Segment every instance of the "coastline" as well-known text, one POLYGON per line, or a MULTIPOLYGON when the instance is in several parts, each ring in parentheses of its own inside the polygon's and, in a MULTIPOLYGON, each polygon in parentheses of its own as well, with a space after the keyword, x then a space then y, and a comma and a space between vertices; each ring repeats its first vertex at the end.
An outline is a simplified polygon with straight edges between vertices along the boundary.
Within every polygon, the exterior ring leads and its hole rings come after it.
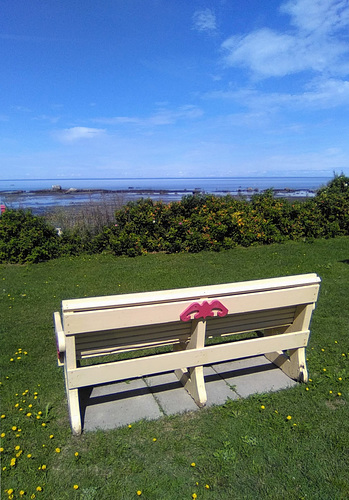
MULTIPOLYGON (((101 204, 107 206, 121 206, 131 201, 136 201, 141 198, 150 198, 156 201, 162 201, 165 203, 182 200, 182 196, 204 194, 211 194, 217 196, 224 196, 228 195, 238 198, 250 199, 254 195, 264 193, 266 190, 251 187, 242 189, 211 191, 198 188, 192 189, 151 189, 147 188, 137 189, 130 187, 127 189, 85 189, 73 188, 63 189, 59 186, 54 186, 50 189, 24 190, 8 190, 0 191, 0 201, 10 208, 19 208, 30 209, 35 214, 39 215, 56 209, 73 208, 81 208, 89 204, 101 204)), ((316 190, 310 189, 272 188, 275 198, 285 198, 291 200, 304 200, 316 196, 316 190)))

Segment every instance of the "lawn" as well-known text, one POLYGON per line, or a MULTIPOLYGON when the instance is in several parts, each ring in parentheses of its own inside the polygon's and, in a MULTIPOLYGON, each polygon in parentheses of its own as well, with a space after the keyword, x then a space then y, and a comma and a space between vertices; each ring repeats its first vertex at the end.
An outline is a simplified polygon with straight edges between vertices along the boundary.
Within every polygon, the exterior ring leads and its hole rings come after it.
POLYGON ((151 254, 135 259, 105 255, 64 258, 27 266, 5 265, 0 266, 1 294, 0 308, 1 316, 1 498, 74 499, 129 499, 137 498, 166 500, 205 499, 349 499, 349 390, 349 237, 340 237, 332 240, 316 240, 311 243, 293 242, 277 245, 237 248, 219 253, 179 254, 151 254), (150 421, 143 421, 115 430, 84 433, 79 437, 73 437, 70 430, 62 371, 57 365, 52 313, 60 309, 61 299, 212 284, 305 273, 316 272, 322 280, 318 305, 313 315, 310 344, 307 352, 310 380, 308 384, 275 393, 259 394, 244 400, 228 401, 225 405, 150 421))

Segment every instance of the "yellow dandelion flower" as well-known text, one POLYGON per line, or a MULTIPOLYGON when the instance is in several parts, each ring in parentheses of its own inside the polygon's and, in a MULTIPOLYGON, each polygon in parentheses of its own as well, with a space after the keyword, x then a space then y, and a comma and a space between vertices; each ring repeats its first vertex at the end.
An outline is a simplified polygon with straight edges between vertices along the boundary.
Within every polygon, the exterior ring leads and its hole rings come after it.
POLYGON ((52 434, 48 437, 51 439, 55 438, 54 437, 54 435, 52 434))
POLYGON ((12 430, 15 431, 17 430, 17 427, 16 426, 12 426, 12 430))
POLYGON ((2 438, 6 436, 7 435, 3 432, 4 433, 1 433, 0 437, 2 437, 2 438))
MULTIPOLYGON (((47 424, 44 422, 40 425, 42 425, 42 427, 46 427, 47 424)), ((40 418, 40 417, 39 416, 39 418, 40 418)))
POLYGON ((56 453, 60 453, 61 451, 61 449, 57 447, 55 450, 56 453))
POLYGON ((264 407, 266 406, 262 405, 259 407, 263 410, 266 408, 264 407))
POLYGON ((305 390, 308 391, 309 391, 309 388, 307 386, 305 390))
POLYGON ((42 470, 46 470, 47 468, 47 467, 45 464, 41 466, 41 468, 42 470))
POLYGON ((340 396, 343 394, 339 392, 338 391, 337 395, 340 396))
POLYGON ((78 451, 77 453, 76 451, 74 455, 76 456, 74 457, 76 457, 80 456, 79 455, 78 451))
POLYGON ((11 488, 7 490, 7 492, 9 495, 13 493, 15 491, 11 488))
POLYGON ((309 378, 309 382, 312 382, 312 379, 309 378))
POLYGON ((27 454, 27 458, 32 458, 32 454, 28 453, 30 454, 27 454))
POLYGON ((32 499, 32 500, 36 498, 36 495, 33 493, 30 498, 32 499))
POLYGON ((27 417, 31 417, 32 413, 28 412, 26 415, 27 417))
POLYGON ((206 489, 210 489, 210 487, 207 483, 205 486, 206 489))
POLYGON ((76 484, 73 486, 74 490, 76 490, 80 487, 76 484))
POLYGON ((130 424, 129 423, 128 428, 132 428, 132 425, 130 424))
POLYGON ((288 415, 286 418, 287 420, 291 420, 292 418, 292 416, 288 415))
POLYGON ((195 461, 194 463, 193 461, 191 464, 192 467, 195 467, 196 465, 195 461))
POLYGON ((44 412, 40 411, 39 410, 38 415, 42 415, 42 413, 44 412))
POLYGON ((334 392, 331 390, 330 389, 329 394, 332 394, 334 392))
POLYGON ((325 368, 323 368, 323 371, 326 372, 328 370, 325 368))
POLYGON ((14 467, 16 464, 16 458, 12 458, 10 464, 11 467, 14 467))
POLYGON ((33 408, 31 407, 34 405, 30 404, 28 406, 29 408, 33 408))
POLYGON ((197 494, 195 493, 193 493, 192 496, 193 499, 197 499, 197 494))
POLYGON ((41 486, 37 486, 36 490, 39 492, 43 491, 42 490, 42 487, 41 486))
POLYGON ((15 408, 18 408, 19 404, 18 402, 16 405, 15 403, 15 408))
POLYGON ((24 490, 20 490, 19 494, 20 496, 24 496, 25 495, 25 491, 24 490))
POLYGON ((2 446, 0 449, 0 453, 1 453, 5 450, 4 449, 2 446))
POLYGON ((341 381, 342 381, 342 377, 339 377, 338 380, 341 381))
POLYGON ((20 450, 20 446, 18 444, 15 448, 16 451, 20 450))
POLYGON ((141 496, 142 492, 141 490, 138 490, 137 493, 138 496, 141 496))
POLYGON ((153 442, 156 442, 157 440, 158 439, 154 437, 153 440, 153 442))

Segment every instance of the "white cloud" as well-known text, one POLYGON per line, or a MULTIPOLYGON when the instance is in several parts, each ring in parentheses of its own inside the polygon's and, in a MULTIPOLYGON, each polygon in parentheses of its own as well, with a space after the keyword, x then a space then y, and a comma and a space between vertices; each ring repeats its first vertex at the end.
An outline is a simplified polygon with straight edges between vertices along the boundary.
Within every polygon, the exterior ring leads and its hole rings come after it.
POLYGON ((58 131, 57 131, 55 135, 61 142, 70 143, 83 139, 89 139, 87 140, 93 139, 102 135, 105 133, 105 129, 94 128, 82 127, 73 127, 58 131))
POLYGON ((161 108, 151 115, 147 117, 139 117, 135 116, 131 117, 126 116, 104 117, 94 119, 94 122, 109 125, 128 125, 126 124, 136 125, 144 127, 148 127, 170 125, 177 123, 179 121, 197 119, 203 115, 203 111, 198 107, 191 105, 184 105, 175 110, 170 110, 166 108, 161 108))
POLYGON ((277 92, 264 93, 254 89, 242 89, 235 91, 217 91, 206 94, 206 98, 221 99, 231 100, 257 112, 265 111, 269 112, 281 109, 329 109, 340 106, 345 107, 349 106, 349 81, 334 79, 321 79, 314 79, 308 84, 303 92, 295 93, 275 93, 277 92))
POLYGON ((290 0, 282 5, 280 10, 292 17, 290 21, 294 29, 286 33, 282 33, 266 28, 255 31, 246 35, 232 36, 223 42, 222 47, 225 61, 228 66, 245 66, 260 78, 279 77, 307 70, 330 75, 338 75, 345 74, 349 69, 348 61, 349 49, 344 33, 349 24, 349 8, 347 0, 290 0))
POLYGON ((196 11, 193 16, 193 29, 201 32, 212 33, 216 31, 217 27, 216 21, 216 17, 214 13, 211 9, 207 8, 208 9, 200 10, 196 11))

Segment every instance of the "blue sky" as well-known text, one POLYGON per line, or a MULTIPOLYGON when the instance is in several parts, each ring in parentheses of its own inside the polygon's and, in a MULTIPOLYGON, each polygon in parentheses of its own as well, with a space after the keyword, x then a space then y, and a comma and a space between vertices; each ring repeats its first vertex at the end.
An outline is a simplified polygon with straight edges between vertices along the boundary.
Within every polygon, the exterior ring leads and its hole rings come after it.
POLYGON ((332 176, 332 172, 349 174, 349 0, 95 0, 0 0, 0 178, 121 177, 280 176, 332 176))

